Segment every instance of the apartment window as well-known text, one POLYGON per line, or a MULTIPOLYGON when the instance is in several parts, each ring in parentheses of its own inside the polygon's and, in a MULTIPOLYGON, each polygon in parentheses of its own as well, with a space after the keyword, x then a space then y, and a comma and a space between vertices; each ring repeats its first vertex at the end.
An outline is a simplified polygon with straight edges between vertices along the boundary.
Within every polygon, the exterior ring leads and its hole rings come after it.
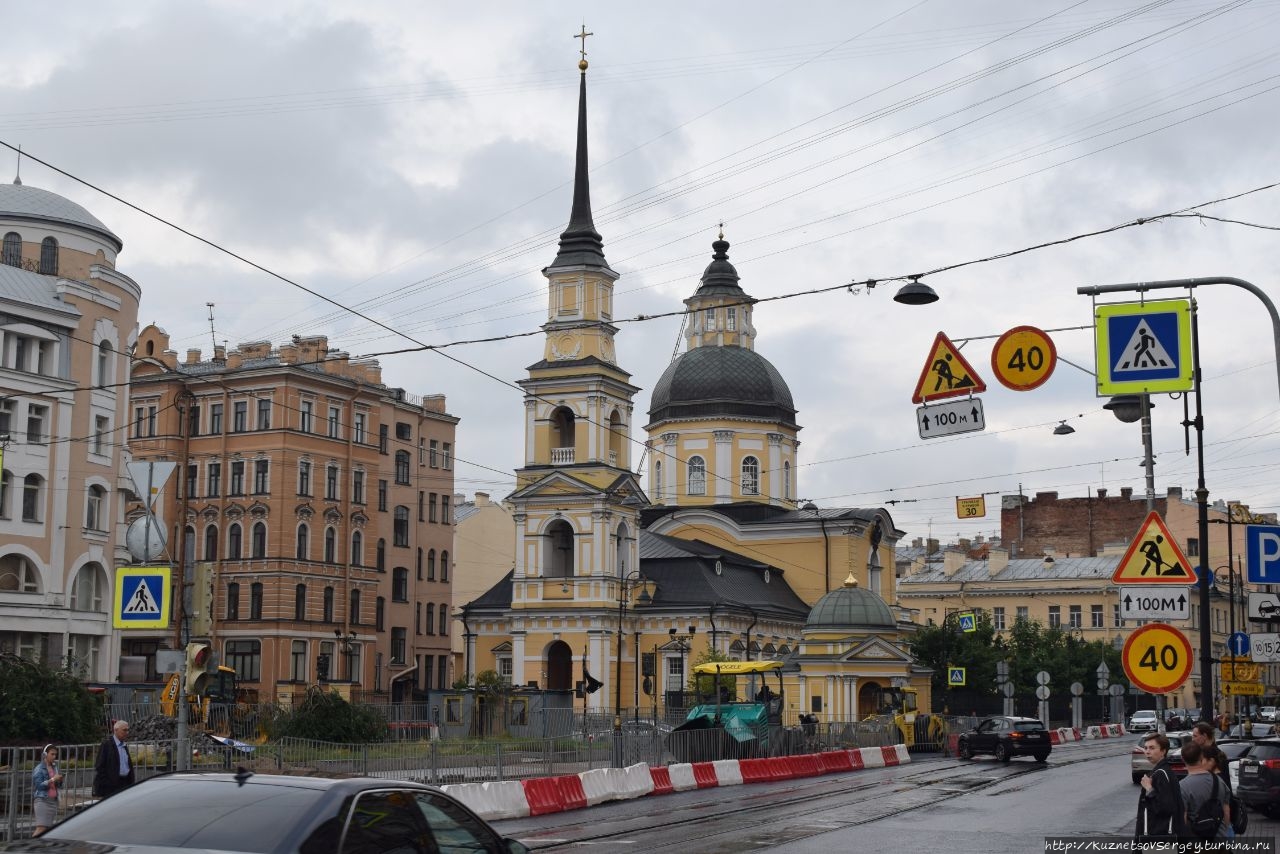
POLYGON ((425 521, 424 513, 425 511, 425 493, 420 490, 417 497, 417 520, 421 522, 425 521))
POLYGON ((430 493, 428 500, 428 521, 433 523, 437 521, 437 493, 430 493))
POLYGON ((261 431, 271 429, 271 420, 272 402, 268 399, 259 399, 257 402, 257 429, 261 431))
POLYGON ((444 494, 441 498, 441 522, 444 524, 451 524, 450 513, 450 496, 444 494))
POLYGON ((375 569, 380 570, 385 569, 385 555, 386 543, 385 539, 381 538, 377 541, 375 553, 375 569))
POLYGON ((432 468, 438 468, 438 440, 432 439, 429 443, 429 450, 428 454, 429 466, 432 468))
POLYGON ((234 496, 244 496, 245 461, 237 460, 231 463, 229 490, 229 495, 234 496))
POLYGON ((388 434, 388 426, 383 424, 379 426, 379 450, 382 455, 388 454, 389 435, 388 434))
POLYGON ((301 560, 307 560, 309 556, 309 528, 307 524, 303 523, 298 526, 296 537, 296 559, 301 560))
POLYGON ((436 581, 436 553, 434 549, 428 550, 427 559, 427 581, 436 581))
POLYGON ((393 540, 393 545, 397 547, 409 547, 409 509, 404 506, 396 506, 394 513, 393 540))
POLYGON ((327 563, 332 563, 336 562, 336 530, 331 526, 325 528, 324 547, 324 555, 323 560, 327 563))
POLYGON ((356 444, 364 444, 366 440, 366 435, 367 413, 356 412, 354 416, 354 423, 353 430, 354 434, 353 439, 356 444))
POLYGON ((1029 621, 1029 606, 1016 606, 1015 619, 1017 621, 1029 621))
POLYGON ((185 490, 186 497, 194 497, 197 493, 198 471, 198 465, 192 464, 186 465, 185 490))
POLYGON ((385 598, 380 596, 375 599, 375 630, 380 632, 385 630, 385 598))
POLYGON ((296 640, 291 642, 291 658, 290 679, 294 682, 306 682, 307 678, 306 664, 307 650, 307 645, 306 641, 298 641, 296 640))
POLYGON ((1082 606, 1078 605, 1069 605, 1069 628, 1075 629, 1082 628, 1082 606))
POLYGON ((408 570, 403 567, 395 567, 393 571, 392 600, 396 602, 408 602, 408 570))
POLYGON ((405 664, 406 629, 402 627, 393 627, 391 631, 391 664, 405 664))
POLYGON ((260 582, 253 582, 250 588, 250 620, 262 620, 263 593, 263 584, 260 582))
POLYGON ((361 599, 361 592, 357 589, 351 589, 349 596, 349 623, 357 625, 360 623, 361 599))
POLYGON ((39 267, 39 273, 46 275, 57 275, 58 269, 58 243, 56 239, 52 237, 46 237, 42 240, 39 267))
POLYGON ((408 452, 402 450, 395 453, 395 480, 397 484, 408 485, 410 482, 409 478, 410 466, 410 456, 408 452))
POLYGON ((221 475, 221 463, 217 462, 211 462, 207 464, 207 496, 212 497, 218 497, 221 493, 221 487, 220 483, 221 475))
POLYGON ((105 511, 106 507, 106 490, 98 485, 91 485, 88 490, 85 527, 90 530, 99 531, 106 531, 105 511))
POLYGON ((305 433, 312 433, 312 425, 314 406, 313 401, 300 401, 300 430, 305 433))
POLYGON ((221 435, 223 427, 222 421, 223 411, 223 404, 218 403, 210 404, 210 419, 209 430, 211 435, 221 435))
POLYGON ((437 610, 438 616, 438 625, 437 629, 439 635, 444 636, 448 634, 448 609, 446 604, 440 604, 437 610))
POLYGON ((448 671, 448 657, 443 655, 438 657, 437 678, 437 682, 436 687, 438 691, 445 691, 448 671))
POLYGON ((434 607, 432 604, 428 603, 426 607, 426 617, 425 621, 427 634, 434 634, 434 607))
POLYGON ((237 433, 242 433, 247 431, 247 415, 248 405, 247 401, 235 401, 233 404, 233 421, 232 432, 237 433))
POLYGON ((310 461, 304 460, 300 460, 298 464, 298 494, 304 496, 311 496, 311 477, 312 465, 310 461))
MULTIPOLYGON (((48 415, 48 406, 29 404, 28 409, 27 426, 26 431, 28 444, 44 444, 46 437, 46 423, 48 415)), ((149 435, 154 436, 154 407, 151 407, 152 412, 149 435)))
POLYGON ((706 495, 706 466, 704 458, 700 456, 692 456, 688 462, 688 476, 687 489, 689 495, 706 495))
POLYGON ((736 331, 737 325, 737 314, 736 307, 728 307, 726 311, 726 327, 727 331, 736 331))
POLYGON ((257 682, 261 677, 261 642, 257 640, 227 640, 225 647, 226 664, 236 671, 237 682, 257 682))
POLYGON ((239 560, 242 556, 242 531, 241 527, 238 523, 234 523, 229 527, 228 534, 228 546, 227 557, 231 560, 239 560))
POLYGON ((416 560, 415 564, 416 576, 417 581, 421 582, 423 579, 423 561, 424 553, 422 548, 418 547, 416 551, 416 560))
POLYGON ((334 501, 338 500, 338 466, 335 464, 329 464, 326 469, 326 500, 334 501))
POLYGON ((1188 538, 1186 541, 1186 545, 1185 556, 1189 558, 1199 556, 1199 538, 1188 538))
POLYGON ((43 516, 44 480, 40 475, 32 473, 27 475, 24 479, 22 506, 22 520, 26 522, 41 522, 43 516))
POLYGON ((1104 624, 1103 606, 1099 604, 1091 605, 1091 628, 1102 628, 1104 624))
POLYGON ((12 475, 8 470, 0 471, 0 518, 5 519, 10 518, 10 506, 9 495, 12 482, 12 475))
POLYGON ((759 494, 759 461, 753 456, 748 456, 743 459, 741 475, 741 486, 742 494, 747 495, 755 495, 759 494))
POLYGON ((200 435, 201 410, 199 405, 194 403, 189 405, 187 413, 187 435, 190 437, 196 437, 200 435))
POLYGON ((204 537, 204 555, 206 561, 212 561, 217 560, 218 554, 218 528, 214 525, 210 525, 205 528, 204 537))
POLYGON ((994 607, 992 615, 993 627, 995 631, 1004 631, 1006 628, 1006 613, 1004 607, 994 607))
POLYGON ((227 597, 226 620, 238 620, 240 612, 240 585, 236 582, 230 582, 227 588, 227 597))
POLYGON ((1124 621, 1121 615, 1121 606, 1118 604, 1112 604, 1112 626, 1117 628, 1124 627, 1124 621))
POLYGON ((1062 624, 1061 617, 1061 608, 1057 605, 1051 605, 1048 609, 1048 624, 1050 628, 1060 628, 1062 624))
POLYGON ((353 531, 351 539, 350 563, 355 566, 361 566, 363 559, 363 537, 361 531, 353 531))
POLYGON ((340 423, 340 408, 331 406, 328 411, 328 416, 327 429, 329 438, 340 438, 340 433, 339 425, 340 423))
POLYGON ((421 603, 415 602, 414 605, 414 621, 415 635, 422 635, 421 620, 421 603))
POLYGON ((109 418, 102 416, 95 416, 95 425, 92 448, 92 453, 101 456, 106 455, 106 438, 109 431, 109 418))
POLYGON ((352 497, 352 502, 359 504, 365 504, 364 492, 365 474, 364 470, 357 470, 353 472, 352 497))
POLYGON ((306 618, 306 608, 307 588, 305 584, 300 583, 295 586, 295 599, 294 606, 295 614, 294 618, 298 621, 304 621, 306 618))
POLYGON ((82 567, 77 574, 72 590, 71 609, 76 611, 101 612, 104 608, 104 594, 106 590, 105 576, 98 564, 91 563, 82 567))
POLYGON ((378 484, 378 511, 387 512, 388 500, 388 482, 384 479, 379 479, 378 484))
POLYGON ((334 615, 334 588, 330 586, 325 586, 323 593, 323 602, 322 621, 328 623, 332 623, 334 615))
POLYGON ((412 437, 412 427, 409 423, 403 422, 396 422, 396 439, 403 441, 409 441, 412 437))
POLYGON ((448 442, 444 442, 442 445, 442 467, 447 470, 452 470, 452 444, 448 442))
POLYGON ((440 580, 443 582, 449 582, 449 555, 448 551, 441 551, 440 568, 440 580))
POLYGON ((267 525, 261 521, 254 524, 252 529, 251 550, 251 556, 255 559, 264 559, 266 555, 267 525))
POLYGON ((7 592, 32 593, 41 593, 40 576, 33 563, 26 558, 19 555, 9 555, 4 558, 2 563, 3 573, 6 583, 7 592))
POLYGON ((254 494, 267 494, 269 491, 269 461, 264 459, 254 460, 254 494))
POLYGON ((422 466, 426 464, 426 439, 420 436, 418 443, 418 465, 422 466))
POLYGON ((4 399, 0 401, 0 435, 10 435, 13 431, 12 427, 14 420, 15 404, 12 399, 4 399))

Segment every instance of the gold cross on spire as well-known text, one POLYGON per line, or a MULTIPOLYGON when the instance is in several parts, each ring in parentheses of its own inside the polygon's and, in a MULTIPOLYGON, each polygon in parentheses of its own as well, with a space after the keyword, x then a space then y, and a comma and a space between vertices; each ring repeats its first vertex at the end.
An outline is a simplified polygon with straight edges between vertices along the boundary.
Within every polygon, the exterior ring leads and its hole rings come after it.
POLYGON ((587 62, 586 58, 587 54, 585 50, 585 39, 589 36, 595 35, 594 33, 586 31, 584 22, 579 33, 573 35, 573 37, 581 39, 582 44, 580 49, 581 57, 579 65, 580 69, 585 71, 587 67, 587 62))

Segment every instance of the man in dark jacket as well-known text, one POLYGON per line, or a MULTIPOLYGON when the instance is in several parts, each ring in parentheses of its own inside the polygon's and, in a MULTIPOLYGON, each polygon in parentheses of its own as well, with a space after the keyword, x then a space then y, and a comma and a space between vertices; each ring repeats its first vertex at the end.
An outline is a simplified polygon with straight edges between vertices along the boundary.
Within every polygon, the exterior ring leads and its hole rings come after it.
POLYGON ((128 722, 119 719, 113 726, 113 732, 101 744, 95 761, 94 770, 93 794, 100 798, 107 798, 132 785, 135 780, 134 766, 126 744, 130 728, 128 722))
POLYGON ((1178 781, 1171 768, 1167 755, 1169 748, 1169 740, 1163 734, 1151 734, 1144 742, 1143 748, 1147 758, 1154 766, 1152 771, 1140 779, 1142 792, 1140 797, 1134 835, 1136 841, 1172 840, 1184 835, 1185 822, 1183 801, 1178 781))

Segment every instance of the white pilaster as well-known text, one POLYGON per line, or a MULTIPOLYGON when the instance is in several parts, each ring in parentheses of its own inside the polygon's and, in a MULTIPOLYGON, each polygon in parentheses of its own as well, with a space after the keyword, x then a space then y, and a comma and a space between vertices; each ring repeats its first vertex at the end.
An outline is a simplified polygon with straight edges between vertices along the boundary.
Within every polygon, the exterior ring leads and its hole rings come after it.
POLYGON ((715 485, 715 494, 718 501, 725 502, 732 500, 732 488, 738 479, 738 474, 733 465, 732 451, 733 431, 725 430, 718 430, 714 432, 715 450, 715 473, 708 472, 708 479, 713 481, 715 485))

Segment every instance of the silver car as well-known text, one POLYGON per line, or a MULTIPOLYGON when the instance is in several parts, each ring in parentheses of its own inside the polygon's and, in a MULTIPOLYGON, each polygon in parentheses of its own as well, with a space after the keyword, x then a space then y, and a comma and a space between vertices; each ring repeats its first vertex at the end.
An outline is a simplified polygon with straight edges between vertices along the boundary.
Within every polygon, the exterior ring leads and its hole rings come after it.
MULTIPOLYGON (((1142 777, 1153 770, 1153 764, 1146 758, 1143 747, 1150 734, 1147 734, 1138 739, 1131 751, 1131 777, 1134 784, 1139 784, 1142 777)), ((1166 737, 1168 738, 1171 752, 1179 748, 1184 741, 1190 741, 1192 732, 1187 731, 1172 733, 1167 733, 1166 737)))
POLYGON ((1155 731, 1157 727, 1157 713, 1153 710, 1138 710, 1130 717, 1128 728, 1130 732, 1144 732, 1155 731))

